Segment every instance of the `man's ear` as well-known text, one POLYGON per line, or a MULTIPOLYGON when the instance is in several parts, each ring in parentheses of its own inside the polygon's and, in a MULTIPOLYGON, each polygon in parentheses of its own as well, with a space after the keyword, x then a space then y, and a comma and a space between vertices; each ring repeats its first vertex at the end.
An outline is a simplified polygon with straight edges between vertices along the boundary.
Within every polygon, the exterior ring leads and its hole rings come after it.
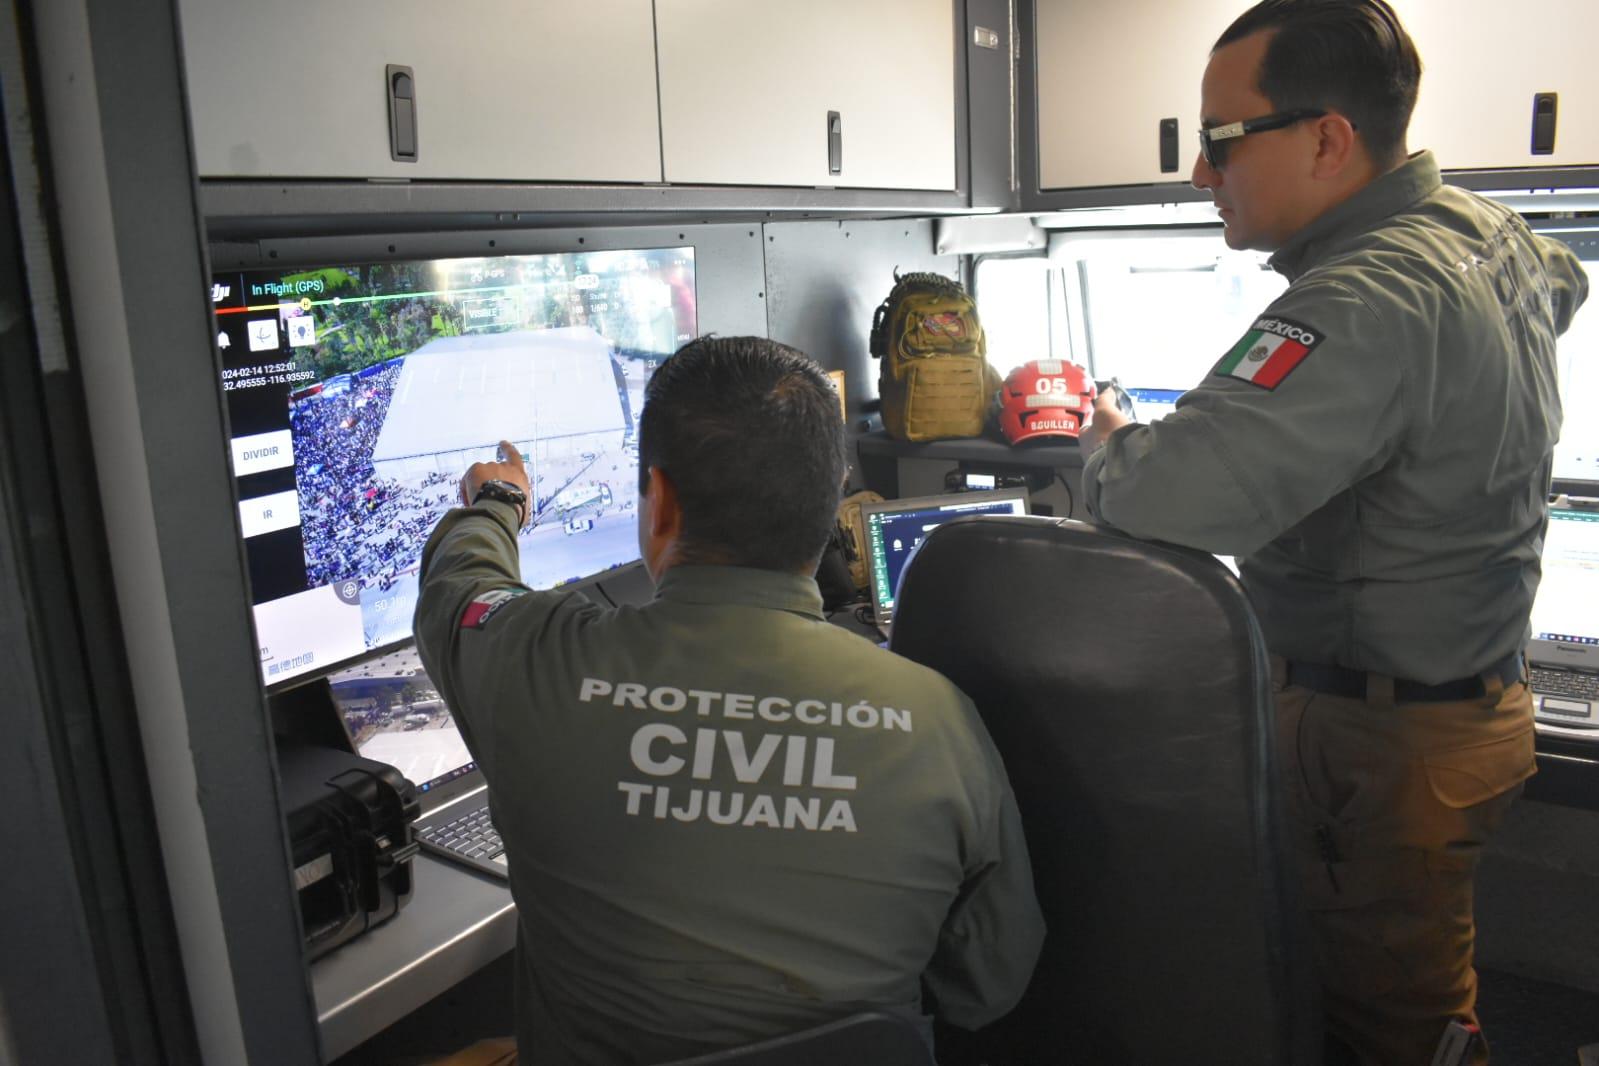
POLYGON ((682 514, 678 493, 674 482, 661 468, 651 466, 648 471, 648 484, 646 492, 648 531, 652 537, 662 540, 675 540, 681 532, 682 514))
POLYGON ((1335 112, 1331 112, 1314 121, 1318 139, 1317 153, 1313 166, 1313 175, 1318 178, 1334 178, 1347 174, 1350 168, 1367 164, 1366 153, 1354 126, 1347 117, 1335 112))

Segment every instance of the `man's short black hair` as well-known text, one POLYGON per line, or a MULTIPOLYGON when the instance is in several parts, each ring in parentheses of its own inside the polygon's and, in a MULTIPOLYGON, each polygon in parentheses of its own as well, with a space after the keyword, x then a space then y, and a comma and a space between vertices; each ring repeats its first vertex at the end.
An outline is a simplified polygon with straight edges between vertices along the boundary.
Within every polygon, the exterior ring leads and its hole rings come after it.
POLYGON ((1399 164, 1405 147, 1405 135, 1416 99, 1422 67, 1416 47, 1385 0, 1262 0, 1234 21, 1215 43, 1217 49, 1263 30, 1274 31, 1261 62, 1258 88, 1278 112, 1303 108, 1336 110, 1354 123, 1373 160, 1382 168, 1399 164))
POLYGON ((651 466, 665 471, 677 489, 684 519, 679 548, 684 563, 734 565, 793 572, 815 568, 836 517, 847 462, 837 393, 818 364, 793 348, 759 337, 705 338, 689 342, 656 370, 647 387, 640 429, 640 493, 646 490, 651 466))

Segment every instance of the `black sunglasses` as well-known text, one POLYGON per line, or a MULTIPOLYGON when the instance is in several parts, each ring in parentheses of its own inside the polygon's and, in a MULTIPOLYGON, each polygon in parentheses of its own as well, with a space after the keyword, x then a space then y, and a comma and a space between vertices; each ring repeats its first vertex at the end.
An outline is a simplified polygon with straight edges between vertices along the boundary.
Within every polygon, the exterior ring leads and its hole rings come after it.
POLYGON ((1201 153, 1209 167, 1218 170, 1224 168, 1230 142, 1249 134, 1284 128, 1306 119, 1324 117, 1328 112, 1320 109, 1297 109, 1275 113, 1209 128, 1203 128, 1198 131, 1201 153))

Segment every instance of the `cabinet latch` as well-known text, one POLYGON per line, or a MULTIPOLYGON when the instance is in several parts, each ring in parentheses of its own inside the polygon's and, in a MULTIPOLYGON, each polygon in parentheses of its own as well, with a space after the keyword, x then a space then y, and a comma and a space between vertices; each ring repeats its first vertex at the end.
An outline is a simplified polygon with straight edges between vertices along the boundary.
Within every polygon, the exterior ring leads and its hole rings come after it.
POLYGON ((412 67, 388 64, 386 72, 391 159, 402 162, 416 162, 418 154, 416 123, 416 90, 412 67))
POLYGON ((1536 93, 1534 97, 1531 136, 1531 155, 1553 155, 1556 134, 1558 94, 1552 92, 1536 93))

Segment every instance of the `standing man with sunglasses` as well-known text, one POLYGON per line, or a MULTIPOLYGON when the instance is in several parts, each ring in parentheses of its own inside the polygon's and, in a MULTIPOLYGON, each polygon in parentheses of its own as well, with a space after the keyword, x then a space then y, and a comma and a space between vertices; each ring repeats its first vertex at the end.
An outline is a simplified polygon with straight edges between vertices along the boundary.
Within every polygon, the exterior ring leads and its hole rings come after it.
POLYGON ((1532 703, 1521 668, 1547 516, 1546 497, 1562 413, 1556 387, 1556 340, 1586 297, 1589 283, 1568 248, 1533 234, 1511 210, 1443 184, 1431 153, 1407 154, 1406 131, 1421 75, 1415 47, 1383 0, 1262 0, 1218 39, 1203 78, 1201 147, 1192 182, 1213 195, 1231 248, 1264 250, 1291 284, 1164 421, 1130 425, 1105 394, 1084 434, 1086 503, 1094 517, 1132 533, 1235 556, 1273 656, 1281 767, 1331 1035, 1362 1063, 1426 1064, 1445 1041, 1471 1041, 1471 1051, 1453 1061, 1488 1061, 1476 1028, 1472 888, 1480 849, 1534 769, 1532 703))

